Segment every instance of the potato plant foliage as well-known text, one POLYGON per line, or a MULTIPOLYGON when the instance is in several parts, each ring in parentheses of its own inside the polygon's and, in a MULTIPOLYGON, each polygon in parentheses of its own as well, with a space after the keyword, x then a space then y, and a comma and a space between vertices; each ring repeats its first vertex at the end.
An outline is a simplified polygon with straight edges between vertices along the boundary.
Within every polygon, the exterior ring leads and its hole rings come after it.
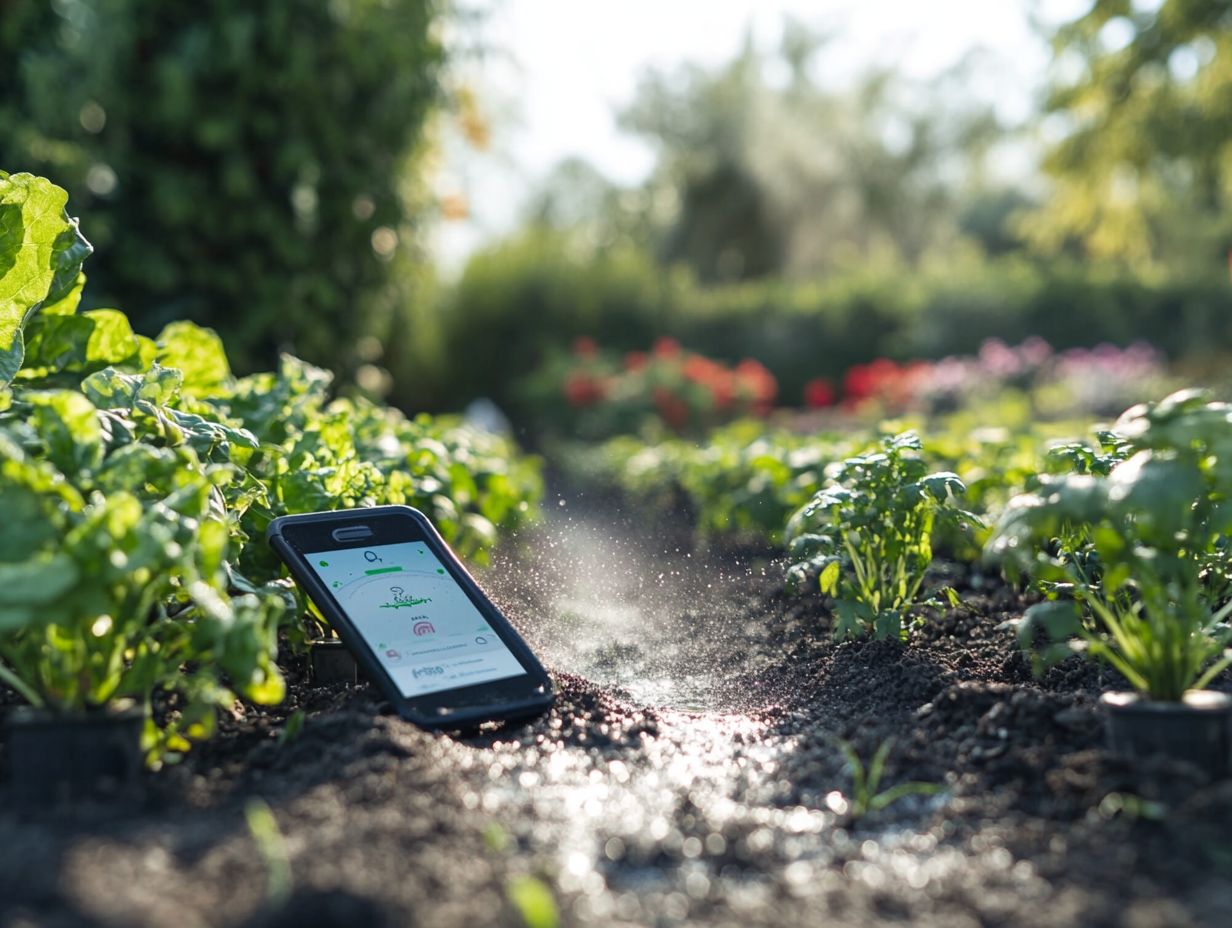
POLYGON ((704 443, 672 438, 651 444, 627 435, 611 439, 592 451, 573 451, 573 467, 600 482, 613 482, 644 506, 667 509, 682 499, 694 514, 699 532, 705 535, 745 535, 780 542, 787 519, 810 499, 822 482, 825 466, 855 451, 852 439, 835 435, 804 436, 785 430, 767 430, 765 422, 744 420, 713 430, 704 443))
POLYGON ((62 711, 91 711, 129 698, 154 709, 145 736, 152 763, 175 754, 212 731, 216 712, 239 696, 264 704, 282 699, 284 684, 275 661, 280 627, 294 633, 301 608, 261 536, 270 519, 282 513, 392 503, 412 504, 426 511, 460 552, 481 560, 501 529, 514 529, 531 516, 542 489, 536 461, 519 456, 509 442, 446 418, 407 417, 362 398, 333 397, 330 374, 287 356, 278 371, 235 379, 218 336, 189 322, 172 322, 154 340, 135 333, 118 310, 79 311, 82 260, 91 249, 64 211, 65 193, 39 177, 0 174, 0 505, 8 524, 0 539, 0 679, 34 705, 62 711))
POLYGON ((966 490, 962 481, 952 472, 928 472, 919 436, 910 431, 882 439, 878 448, 844 460, 828 471, 830 480, 788 523, 788 539, 793 562, 789 575, 795 583, 816 571, 821 592, 833 597, 836 617, 835 635, 841 638, 870 634, 879 639, 906 637, 905 620, 910 610, 921 603, 926 570, 933 561, 932 533, 938 522, 979 525, 979 517, 956 506, 954 500, 966 490))

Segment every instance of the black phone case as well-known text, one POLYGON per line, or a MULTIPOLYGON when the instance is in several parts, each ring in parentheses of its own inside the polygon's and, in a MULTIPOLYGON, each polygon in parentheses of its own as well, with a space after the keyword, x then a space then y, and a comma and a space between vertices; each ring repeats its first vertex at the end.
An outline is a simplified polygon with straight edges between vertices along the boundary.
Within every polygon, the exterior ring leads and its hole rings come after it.
POLYGON ((391 505, 283 516, 274 519, 267 528, 267 540, 287 566, 292 576, 334 628, 371 681, 375 682, 400 716, 428 730, 465 729, 486 722, 532 715, 547 709, 553 703, 554 693, 546 671, 517 631, 483 591, 424 514, 409 506, 391 505), (302 558, 282 536, 283 526, 290 524, 318 524, 341 521, 352 521, 365 515, 383 516, 394 515, 412 519, 423 529, 427 544, 443 562, 450 562, 458 571, 459 584, 487 607, 483 609, 486 620, 509 633, 508 646, 522 664, 543 677, 545 688, 543 695, 524 700, 459 709, 444 716, 430 716, 414 711, 323 583, 304 564, 302 558))

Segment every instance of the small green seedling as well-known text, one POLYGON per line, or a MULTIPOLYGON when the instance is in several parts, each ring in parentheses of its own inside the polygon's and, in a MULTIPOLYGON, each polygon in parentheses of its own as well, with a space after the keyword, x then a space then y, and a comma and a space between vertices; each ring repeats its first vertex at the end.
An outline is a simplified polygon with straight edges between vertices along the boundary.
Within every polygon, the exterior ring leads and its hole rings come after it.
POLYGON ((528 875, 519 875, 509 879, 506 886, 507 896, 519 915, 526 928, 558 928, 560 921, 559 911, 550 888, 541 879, 528 875))
POLYGON ((490 852, 498 854, 503 853, 509 849, 512 839, 508 832, 497 822, 493 821, 487 824, 482 833, 485 846, 490 852))
POLYGON ((284 903, 290 894, 292 886, 292 875, 290 858, 284 837, 268 804, 259 798, 254 798, 245 805, 245 816, 250 832, 266 871, 266 899, 273 907, 284 903))
POLYGON ((279 747, 285 747, 298 739, 303 730, 306 720, 306 715, 303 709, 296 709, 288 718, 277 737, 279 747))
POLYGON ((857 820, 870 813, 882 811, 897 801, 910 795, 934 795, 944 788, 939 784, 911 781, 898 784, 883 791, 879 791, 884 772, 885 764, 895 740, 890 738, 881 743, 866 767, 850 742, 840 739, 835 742, 845 758, 852 777, 851 797, 844 797, 839 793, 831 793, 827 798, 827 803, 832 811, 848 814, 852 819, 857 820))
POLYGON ((910 431, 883 439, 878 449, 844 460, 835 469, 829 484, 791 518, 787 531, 793 563, 788 582, 796 584, 816 571, 821 592, 834 598, 837 638, 871 634, 880 639, 907 637, 905 618, 912 608, 923 604, 922 588, 926 572, 932 561, 932 530, 942 521, 966 527, 982 524, 977 516, 955 505, 955 498, 965 492, 965 484, 952 472, 929 472, 921 456, 922 444, 917 434, 910 431))
POLYGON ((1167 817, 1168 809, 1163 803, 1147 799, 1132 793, 1124 792, 1110 792, 1103 797, 1097 808, 1097 813, 1100 818, 1107 819, 1122 817, 1131 821, 1162 821, 1167 817))

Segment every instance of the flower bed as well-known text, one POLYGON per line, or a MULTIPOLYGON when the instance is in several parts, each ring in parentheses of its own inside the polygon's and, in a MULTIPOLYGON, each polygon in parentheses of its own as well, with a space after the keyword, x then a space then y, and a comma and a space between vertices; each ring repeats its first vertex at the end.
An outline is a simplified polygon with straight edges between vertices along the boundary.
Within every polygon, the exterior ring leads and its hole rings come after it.
POLYGON ((553 359, 524 388, 524 396, 539 429, 591 439, 636 432, 648 427, 659 432, 697 435, 716 425, 744 417, 765 417, 773 407, 778 387, 773 375, 755 360, 747 359, 731 367, 684 349, 672 339, 659 339, 650 350, 618 354, 603 350, 591 339, 579 338, 570 355, 553 359))

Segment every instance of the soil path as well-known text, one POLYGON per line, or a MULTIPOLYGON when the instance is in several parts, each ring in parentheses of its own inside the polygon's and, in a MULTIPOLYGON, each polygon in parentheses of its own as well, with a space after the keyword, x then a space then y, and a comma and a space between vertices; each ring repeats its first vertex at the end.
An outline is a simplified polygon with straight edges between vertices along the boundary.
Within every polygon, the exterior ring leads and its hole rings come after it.
POLYGON ((891 923, 931 926, 1168 926, 1232 924, 1232 789, 1163 763, 1132 769, 1100 749, 1094 696, 1113 682, 1081 664, 1033 681, 1003 623, 1021 608, 1010 590, 968 583, 963 607, 932 619, 910 645, 832 643, 816 601, 786 597, 771 551, 694 551, 681 526, 645 525, 607 509, 581 510, 574 499, 479 576, 555 672, 560 699, 546 717, 461 738, 429 735, 385 713, 368 686, 319 688, 295 680, 287 706, 239 715, 179 767, 150 777, 144 796, 50 810, 16 809, 0 785, 0 925, 521 925, 523 917, 509 899, 522 887, 547 886, 565 925, 859 925, 891 923), (945 786, 936 797, 911 797, 858 821, 850 815, 851 777, 834 739, 848 739, 865 759, 890 736, 895 739, 885 782, 916 778, 945 786), (278 738, 287 716, 300 708, 308 718, 298 738, 278 738), (260 840, 263 810, 271 812, 278 829, 260 840))

